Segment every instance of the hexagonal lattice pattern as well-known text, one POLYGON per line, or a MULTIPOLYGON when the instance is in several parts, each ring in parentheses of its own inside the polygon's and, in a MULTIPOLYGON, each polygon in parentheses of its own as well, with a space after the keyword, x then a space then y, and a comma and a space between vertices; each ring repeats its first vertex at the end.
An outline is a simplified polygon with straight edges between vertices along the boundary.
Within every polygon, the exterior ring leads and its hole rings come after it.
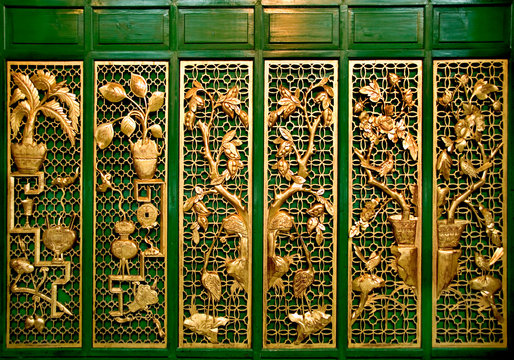
POLYGON ((266 186, 264 256, 264 300, 263 339, 265 348, 318 348, 335 346, 336 310, 336 211, 329 215, 325 209, 323 215, 316 217, 324 227, 319 244, 316 239, 316 232, 309 232, 307 223, 312 217, 307 212, 310 207, 320 203, 318 194, 333 206, 336 200, 337 171, 337 61, 301 61, 267 61, 265 77, 265 106, 267 123, 265 129, 265 182, 266 186), (307 155, 310 146, 314 146, 314 152, 308 157, 306 177, 299 177, 301 172, 297 155, 292 151, 284 156, 281 164, 288 164, 290 172, 281 173, 276 165, 282 156, 278 154, 285 138, 282 129, 286 129, 289 133, 295 148, 302 157, 307 155), (313 279, 304 290, 306 296, 294 297, 295 276, 309 271, 309 262, 300 238, 304 241, 311 258, 313 279), (287 212, 293 219, 295 226, 288 231, 274 232, 271 224, 278 212, 287 212), (320 93, 329 93, 331 88, 334 93, 327 97, 326 107, 332 111, 333 122, 325 121, 320 101, 315 100, 320 93), (287 93, 281 88, 286 88, 303 105, 298 105, 290 115, 286 116, 283 106, 288 106, 287 93), (312 319, 312 324, 319 324, 319 328, 307 331, 303 340, 298 329, 312 319), (285 200, 281 205, 275 206, 275 201, 283 196, 285 200), (276 280, 273 274, 285 273, 276 280), (278 271, 288 261, 290 266, 278 271), (273 123, 274 114, 279 115, 273 123), (297 318, 294 322, 290 317, 297 318), (312 125, 312 131, 307 127, 312 125))
MULTIPOLYGON (((485 183, 468 197, 469 203, 458 206, 455 215, 456 220, 464 220, 468 222, 455 249, 461 250, 455 275, 445 289, 439 294, 434 295, 433 342, 435 346, 491 346, 506 345, 506 277, 507 265, 504 256, 491 266, 489 271, 482 271, 475 260, 478 254, 489 260, 500 247, 506 248, 507 237, 505 233, 506 209, 506 157, 507 135, 506 128, 507 88, 507 60, 448 60, 434 62, 434 165, 440 154, 448 148, 442 140, 444 136, 456 140, 457 121, 454 113, 461 119, 468 119, 463 112, 464 104, 471 100, 471 104, 481 111, 484 129, 481 139, 487 157, 495 147, 503 145, 491 161, 482 159, 477 143, 473 140, 468 138, 468 144, 462 152, 454 151, 448 180, 439 172, 434 175, 434 191, 439 187, 448 186, 449 191, 445 199, 452 199, 456 196, 463 193, 485 173, 485 183), (485 275, 490 276, 500 281, 502 286, 494 293, 493 300, 501 321, 496 318, 492 307, 480 302, 480 291, 472 288, 470 281, 485 275), (479 177, 473 178, 464 174, 459 164, 461 158, 469 160, 474 167, 479 169, 483 162, 491 162, 491 167, 478 173, 479 177), (474 95, 480 79, 498 88, 482 99, 474 95), (439 100, 446 92, 454 93, 451 107, 444 107, 439 100), (468 75, 467 92, 464 86, 458 86, 461 75, 468 75), (498 236, 498 241, 493 241, 488 234, 489 230, 498 236), (490 220, 486 220, 485 213, 488 210, 492 216, 490 220)), ((442 204, 438 215, 435 196, 434 204, 434 294, 437 290, 438 267, 438 236, 436 226, 438 220, 447 219, 450 200, 442 204)), ((479 126, 478 122, 471 127, 479 126)))
MULTIPOLYGON (((35 81, 36 76, 49 79, 48 85, 29 85, 39 96, 39 106, 47 105, 60 106, 67 119, 71 119, 70 111, 75 111, 78 122, 73 146, 57 119, 39 111, 35 122, 34 141, 47 147, 46 158, 36 174, 20 174, 11 156, 8 171, 9 182, 8 201, 11 210, 8 214, 8 260, 11 265, 8 269, 9 293, 8 298, 7 347, 52 347, 76 347, 81 345, 81 225, 82 143, 81 139, 82 127, 81 105, 82 97, 82 64, 78 62, 8 62, 9 77, 8 90, 13 103, 18 86, 13 79, 13 73, 22 74, 35 81), (63 251, 62 258, 43 243, 43 234, 49 239, 49 228, 57 228, 60 224, 62 228, 70 227, 75 233, 75 240, 69 249, 63 251), (18 270, 14 263, 21 260, 31 264, 33 271, 18 270), (33 200, 32 215, 25 216, 24 203, 33 200), (74 179, 68 186, 58 186, 59 179, 74 179), (68 107, 74 100, 67 93, 75 94, 75 110, 68 107), (48 86, 53 86, 49 96, 45 96, 48 86), (52 309, 54 300, 56 307, 52 309)), ((21 103, 31 101, 23 90, 23 97, 9 107, 9 120, 11 127, 16 106, 21 103)), ((10 144, 21 143, 24 127, 27 121, 25 116, 17 136, 10 132, 10 144)), ((62 230, 71 235, 70 230, 62 230)))
MULTIPOLYGON (((369 184, 368 172, 362 167, 356 151, 368 154, 372 140, 364 132, 361 120, 365 112, 371 118, 377 118, 385 113, 384 108, 389 105, 395 112, 390 116, 396 124, 403 119, 405 126, 404 130, 412 135, 421 150, 421 94, 422 74, 420 61, 402 61, 387 60, 383 61, 350 61, 351 91, 350 113, 351 123, 350 134, 351 168, 350 227, 363 219, 361 210, 370 205, 372 199, 381 198, 381 203, 375 207, 376 216, 368 220, 369 226, 361 229, 360 233, 349 239, 349 326, 348 341, 349 347, 390 346, 402 347, 419 345, 420 302, 416 290, 416 286, 407 285, 395 269, 396 259, 394 249, 399 246, 393 235, 393 228, 387 217, 401 213, 400 206, 382 190, 369 184), (383 286, 374 288, 367 297, 358 289, 352 289, 352 283, 371 275, 376 276, 383 281, 383 286), (375 79, 384 100, 373 101, 361 89, 372 85, 375 79), (366 265, 356 254, 355 245, 367 261, 376 253, 381 260, 376 267, 369 269, 366 265), (413 94, 410 108, 404 105, 403 95, 409 91, 413 94), (393 86, 394 81, 389 78, 388 74, 396 74, 399 78, 397 84, 393 86), (372 299, 374 301, 366 301, 361 313, 360 302, 372 299), (363 113, 359 110, 359 101, 363 106, 363 113)), ((413 199, 421 194, 421 152, 419 151, 415 160, 402 144, 402 139, 395 143, 385 134, 371 149, 369 158, 371 166, 383 166, 391 153, 395 166, 383 177, 377 171, 370 172, 377 180, 406 197, 413 199), (417 189, 411 187, 418 185, 417 189)), ((412 267, 414 273, 410 281, 420 283, 421 222, 417 221, 417 236, 409 250, 418 254, 412 267)), ((411 203, 410 216, 421 218, 421 206, 411 203)))
POLYGON ((250 347, 251 278, 251 181, 252 87, 252 63, 247 61, 187 61, 181 63, 181 159, 181 193, 180 280, 179 345, 183 347, 250 347), (241 162, 238 170, 218 185, 214 185, 211 174, 227 174, 229 158, 222 141, 228 132, 233 132, 232 140, 236 146, 241 162), (199 212, 194 209, 189 209, 183 204, 199 195, 198 188, 206 194, 198 201, 204 204, 210 213, 205 218, 209 224, 204 228, 199 226, 199 212), (221 101, 236 86, 238 94, 232 93, 233 103, 248 115, 248 128, 237 111, 231 117, 220 108, 221 101), (222 225, 229 215, 240 216, 245 224, 246 232, 230 233, 222 225), (209 301, 210 284, 201 280, 209 272, 219 279, 219 301, 209 301), (238 262, 240 266, 239 272, 248 274, 248 282, 244 289, 228 272, 238 262), (205 104, 194 111, 193 98, 187 95, 200 86, 204 88, 194 93, 204 99, 205 104), (218 167, 211 166, 205 154, 206 147, 210 150, 214 159, 218 159, 218 167), (208 124, 212 123, 204 138, 200 124, 208 124), (230 199, 238 197, 243 207, 239 209, 230 199), (194 121, 189 125, 185 117, 195 112, 194 121), (201 316, 206 316, 206 323, 200 322, 201 316))
POLYGON ((96 62, 96 129, 103 124, 113 123, 113 140, 104 148, 96 147, 95 236, 94 247, 94 347, 166 347, 166 268, 167 170, 167 159, 166 134, 167 130, 168 62, 96 62), (131 113, 136 128, 128 137, 122 130, 123 119, 134 109, 141 109, 148 114, 148 127, 157 124, 163 131, 162 137, 149 137, 147 141, 155 141, 159 150, 155 174, 148 179, 140 179, 136 171, 131 146, 142 138, 142 126, 137 115, 131 113), (109 83, 117 83, 126 91, 126 97, 117 101, 111 101, 103 96, 99 89, 109 83), (135 224, 135 231, 128 235, 129 241, 121 242, 123 236, 115 232, 115 224, 124 219, 135 224), (140 75, 146 82, 147 90, 144 96, 136 96, 130 86, 132 74, 140 75), (115 255, 115 245, 136 247, 136 254, 126 259, 126 267, 122 258, 115 255), (150 111, 150 96, 157 92, 164 93, 164 104, 155 111, 150 111), (155 224, 146 226, 138 215, 138 211, 145 216, 151 217, 155 210, 155 224), (102 176, 107 176, 113 187, 102 188, 108 181, 102 176))

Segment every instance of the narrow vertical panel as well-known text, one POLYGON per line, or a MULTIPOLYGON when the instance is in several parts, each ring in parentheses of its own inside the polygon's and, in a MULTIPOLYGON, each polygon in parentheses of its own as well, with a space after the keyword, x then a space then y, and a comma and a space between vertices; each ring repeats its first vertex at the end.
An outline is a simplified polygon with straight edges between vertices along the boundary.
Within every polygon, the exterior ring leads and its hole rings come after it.
POLYGON ((252 164, 252 61, 186 61, 181 63, 181 103, 180 210, 179 294, 179 347, 201 348, 210 347, 227 348, 249 348, 251 344, 251 320, 252 278, 251 274, 252 164))
POLYGON ((336 324, 336 251, 337 211, 335 202, 337 197, 337 88, 337 61, 308 61, 266 61, 265 68, 265 172, 265 234, 264 243, 263 340, 264 348, 335 348, 336 324))
POLYGON ((8 151, 9 157, 7 173, 8 182, 7 241, 8 280, 6 321, 7 325, 7 347, 13 348, 32 347, 80 347, 82 328, 81 292, 82 288, 81 237, 82 195, 82 62, 8 62, 7 95, 9 132, 8 151))
POLYGON ((351 92, 350 115, 350 158, 351 180, 349 212, 350 228, 348 247, 349 255, 349 296, 348 341, 349 347, 420 347, 421 233, 421 141, 422 61, 385 60, 381 61, 350 61, 350 86, 351 92))
POLYGON ((96 186, 95 190, 94 289, 93 342, 94 347, 123 347, 164 348, 167 342, 166 333, 167 316, 166 283, 167 246, 167 122, 168 62, 95 62, 95 154, 96 186))
POLYGON ((433 221, 434 225, 433 246, 433 345, 439 347, 457 347, 486 346, 503 347, 507 345, 506 297, 507 269, 506 254, 503 250, 507 248, 506 199, 507 109, 507 60, 448 60, 434 62, 434 202, 433 221))

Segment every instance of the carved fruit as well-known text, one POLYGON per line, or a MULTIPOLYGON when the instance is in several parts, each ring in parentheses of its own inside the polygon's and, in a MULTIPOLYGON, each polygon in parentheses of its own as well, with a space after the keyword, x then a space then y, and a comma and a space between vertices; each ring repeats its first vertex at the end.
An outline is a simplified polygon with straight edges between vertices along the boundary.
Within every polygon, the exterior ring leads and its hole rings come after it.
POLYGON ((41 317, 37 315, 35 315, 34 326, 36 330, 40 333, 42 332, 45 326, 45 322, 44 318, 41 317))
POLYGON ((27 330, 33 327, 35 322, 34 317, 31 315, 25 319, 25 329, 27 330))
POLYGON ((10 264, 11 268, 17 272, 19 274, 25 274, 30 273, 34 271, 34 267, 27 259, 21 258, 14 258, 16 259, 11 259, 10 264))

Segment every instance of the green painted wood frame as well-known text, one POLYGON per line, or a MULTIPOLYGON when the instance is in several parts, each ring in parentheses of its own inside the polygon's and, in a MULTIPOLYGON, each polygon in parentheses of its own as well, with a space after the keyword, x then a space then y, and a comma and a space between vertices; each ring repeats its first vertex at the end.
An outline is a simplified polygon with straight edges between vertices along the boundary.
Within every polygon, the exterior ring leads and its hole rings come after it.
MULTIPOLYGON (((94 187, 93 160, 94 60, 162 60, 170 62, 169 99, 170 111, 169 164, 179 158, 179 75, 179 61, 185 59, 241 59, 254 61, 254 104, 262 104, 264 96, 264 59, 335 59, 339 61, 339 121, 344 125, 348 120, 348 61, 352 59, 406 58, 423 60, 423 145, 430 148, 432 142, 432 63, 433 59, 464 58, 500 58, 509 60, 509 88, 513 90, 513 5, 511 0, 187 0, 2 0, 0 10, 0 28, 2 32, 0 84, 1 129, 0 146, 0 193, 6 194, 7 141, 6 96, 6 60, 82 60, 84 64, 84 190, 94 187), (208 26, 223 26, 223 18, 237 14, 233 30, 212 29, 208 26), (207 22, 203 28, 194 24, 195 17, 207 22), (105 32, 115 23, 118 28, 114 33, 105 32), (308 23, 310 30, 302 29, 308 23)), ((173 314, 168 321, 168 348, 147 350, 129 349, 92 349, 92 302, 93 270, 89 265, 83 267, 83 347, 74 349, 6 349, 6 320, 0 315, 0 358, 64 359, 81 358, 109 359, 113 357, 134 358, 231 358, 251 359, 308 358, 312 359, 403 358, 430 359, 507 357, 514 340, 509 336, 507 349, 467 348, 431 348, 432 308, 432 225, 431 212, 426 210, 422 228, 422 340, 420 349, 348 349, 346 336, 347 300, 347 246, 338 246, 338 291, 337 348, 326 350, 262 350, 261 264, 263 260, 261 251, 253 251, 253 347, 249 350, 209 350, 177 349, 177 318, 173 314)), ((254 250, 262 248, 263 206, 262 185, 263 144, 256 140, 254 144, 253 217, 254 250)), ((339 219, 345 219, 348 199, 348 129, 340 125, 339 140, 339 219)), ((178 249, 178 167, 169 165, 168 247, 178 249)), ((84 195, 83 252, 84 265, 92 256, 93 222, 92 197, 84 195)), ((432 209, 432 151, 423 151, 423 203, 425 208, 432 209)), ((178 308, 177 262, 168 261, 169 310, 178 308)), ((254 139, 263 138, 264 108, 254 106, 254 139)), ((0 269, 6 268, 6 216, 1 216, 0 269)), ((514 181, 508 181, 508 222, 514 220, 514 181)), ((5 314, 7 278, 4 274, 0 278, 0 313, 5 314)), ((345 244, 348 230, 347 222, 340 221, 338 239, 345 244)), ((514 179, 514 156, 509 151, 507 179, 514 179)), ((508 306, 508 335, 514 333, 513 321, 514 307, 508 306)), ((509 235, 507 252, 513 254, 514 237, 509 235)), ((7 209, 6 198, 0 195, 0 209, 7 209)), ((509 262, 508 277, 514 277, 514 266, 509 262)), ((514 107, 511 99, 508 113, 511 121, 514 107)), ((509 137, 514 137, 514 126, 508 126, 509 137)), ((514 293, 509 285, 507 298, 512 300, 514 293)))

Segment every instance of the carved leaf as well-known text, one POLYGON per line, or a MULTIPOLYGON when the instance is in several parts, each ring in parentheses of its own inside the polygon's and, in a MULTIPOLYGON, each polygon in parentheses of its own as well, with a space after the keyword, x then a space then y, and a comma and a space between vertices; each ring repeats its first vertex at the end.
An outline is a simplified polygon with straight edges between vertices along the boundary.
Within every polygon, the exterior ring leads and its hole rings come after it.
POLYGON ((372 102, 378 102, 382 97, 380 89, 378 84, 376 80, 374 80, 367 86, 362 87, 359 91, 361 94, 368 95, 368 96, 372 102))
POLYGON ((192 210, 191 209, 196 201, 197 201, 197 196, 193 196, 185 201, 184 206, 184 211, 186 212, 190 210, 192 210))
POLYGON ((33 83, 30 80, 28 76, 23 74, 12 72, 12 77, 14 82, 25 96, 28 100, 29 104, 32 109, 36 108, 39 104, 39 95, 37 90, 33 83))
POLYGON ((197 246, 200 240, 200 235, 198 229, 195 227, 193 230, 192 237, 193 243, 197 246))
POLYGON ((292 176, 292 180, 296 183, 298 184, 302 184, 306 182, 306 179, 301 176, 297 175, 293 175, 295 176, 292 176))
POLYGON ((13 134, 13 139, 17 135, 22 122, 23 117, 28 117, 30 111, 30 107, 27 101, 21 101, 17 106, 12 112, 11 115, 10 123, 13 134))
POLYGON ((280 127, 279 130, 281 134, 284 138, 285 139, 290 141, 293 142, 293 138, 291 134, 286 128, 280 127))
POLYGON ((110 82, 105 85, 99 88, 99 90, 102 96, 106 99, 111 102, 119 102, 126 98, 127 96, 125 90, 121 85, 117 83, 110 82))
POLYGON ((150 126, 149 130, 151 131, 152 135, 156 138, 163 138, 163 131, 160 125, 159 124, 155 124, 151 126, 150 126))
POLYGON ((323 243, 324 238, 323 235, 323 231, 318 227, 316 230, 316 242, 318 246, 321 246, 323 243))
POLYGON ((403 145, 404 149, 409 150, 411 156, 413 160, 417 160, 418 154, 418 146, 413 136, 409 133, 408 132, 403 140, 403 145))
POLYGON ((136 127, 136 122, 128 115, 125 117, 124 117, 121 123, 121 130, 125 135, 130 136, 134 131, 136 127))
POLYGON ((80 115, 80 105, 76 99, 76 95, 70 92, 67 87, 63 87, 55 92, 54 95, 62 102, 68 107, 68 116, 71 121, 74 131, 78 133, 78 119, 80 115))
POLYGON ((334 97, 334 93, 333 88, 327 85, 324 85, 323 87, 328 95, 331 97, 334 97))
POLYGON ((324 203, 325 207, 326 210, 329 215, 334 216, 334 208, 332 203, 328 200, 327 199, 324 203))
POLYGON ((326 77, 324 78, 317 83, 318 84, 313 85, 313 88, 318 87, 324 86, 328 82, 329 78, 326 77))
POLYGON ((95 139, 100 149, 104 149, 110 144, 112 140, 114 135, 114 131, 112 123, 105 123, 97 127, 95 134, 95 139))
POLYGON ((148 90, 147 89, 147 83, 145 79, 141 76, 136 74, 131 73, 130 85, 131 91, 137 96, 141 98, 145 97, 148 90))
POLYGON ((46 116, 54 119, 59 122, 62 129, 67 135, 72 145, 75 145, 75 132, 71 124, 71 122, 68 118, 64 110, 57 101, 53 100, 40 107, 42 113, 46 116))
POLYGON ((193 82, 193 86, 200 89, 203 89, 203 86, 199 81, 195 80, 193 82))
POLYGON ((196 87, 194 87, 190 89, 186 92, 185 97, 185 99, 189 99, 190 98, 194 95, 196 94, 199 89, 196 87))
POLYGON ((226 133, 222 139, 222 145, 231 141, 234 137, 236 133, 236 129, 234 129, 226 133))
POLYGON ((436 167, 437 170, 442 174, 445 179, 445 180, 449 181, 450 177, 450 170, 452 162, 450 157, 446 150, 444 150, 439 156, 437 160, 436 167))
POLYGON ((207 230, 209 223, 207 217, 203 216, 199 216, 198 219, 198 224, 205 230, 207 230))
POLYGON ((162 92, 156 91, 151 96, 149 100, 148 108, 148 112, 153 112, 158 110, 163 106, 164 102, 164 95, 166 95, 162 92))
POLYGON ((35 86, 38 90, 50 90, 56 83, 56 79, 54 75, 49 72, 45 72, 42 70, 38 70, 30 79, 35 86))
POLYGON ((489 93, 499 91, 498 87, 493 84, 488 84, 486 80, 485 82, 483 79, 479 79, 481 80, 478 80, 474 87, 474 91, 473 92, 472 97, 475 96, 480 100, 484 100, 488 97, 489 93))
POLYGON ((16 88, 13 93, 9 102, 9 107, 18 101, 26 98, 19 88, 16 88))

